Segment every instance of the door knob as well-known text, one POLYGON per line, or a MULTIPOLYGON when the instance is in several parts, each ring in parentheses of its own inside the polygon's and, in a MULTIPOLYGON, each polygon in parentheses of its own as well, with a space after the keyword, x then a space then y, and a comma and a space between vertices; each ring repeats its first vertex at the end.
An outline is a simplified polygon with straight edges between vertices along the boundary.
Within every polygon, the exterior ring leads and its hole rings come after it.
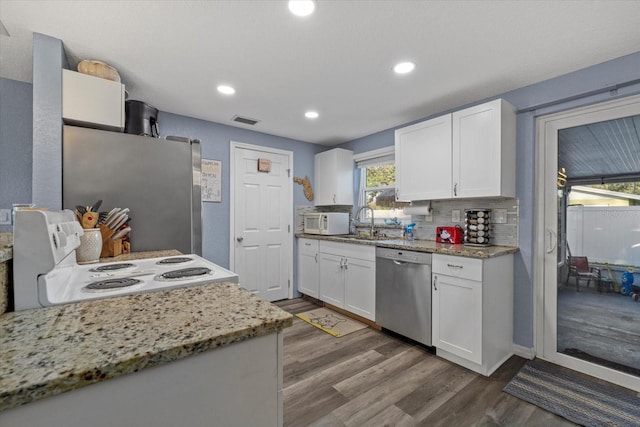
POLYGON ((239 242, 241 242, 245 239, 242 237, 237 237, 237 239, 235 239, 239 242))

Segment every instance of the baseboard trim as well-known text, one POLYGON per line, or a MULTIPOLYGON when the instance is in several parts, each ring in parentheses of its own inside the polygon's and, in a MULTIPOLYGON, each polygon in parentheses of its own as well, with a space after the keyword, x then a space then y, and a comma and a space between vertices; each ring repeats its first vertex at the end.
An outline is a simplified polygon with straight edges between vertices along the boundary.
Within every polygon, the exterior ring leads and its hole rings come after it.
POLYGON ((512 350, 515 355, 522 357, 526 359, 533 360, 535 357, 535 349, 514 344, 512 350))

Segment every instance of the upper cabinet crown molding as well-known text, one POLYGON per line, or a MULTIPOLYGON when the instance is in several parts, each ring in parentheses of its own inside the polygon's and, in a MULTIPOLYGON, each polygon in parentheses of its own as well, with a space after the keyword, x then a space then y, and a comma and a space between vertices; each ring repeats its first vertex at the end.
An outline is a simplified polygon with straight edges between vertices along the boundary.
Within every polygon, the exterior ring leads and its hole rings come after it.
POLYGON ((516 115, 514 107, 502 99, 497 99, 492 101, 402 128, 395 131, 396 180, 398 200, 429 200, 459 198, 499 197, 515 197, 515 167, 516 115))
POLYGON ((341 205, 353 205, 353 175, 354 171, 353 156, 353 151, 344 149, 336 148, 315 155, 314 163, 315 175, 315 206, 341 205))

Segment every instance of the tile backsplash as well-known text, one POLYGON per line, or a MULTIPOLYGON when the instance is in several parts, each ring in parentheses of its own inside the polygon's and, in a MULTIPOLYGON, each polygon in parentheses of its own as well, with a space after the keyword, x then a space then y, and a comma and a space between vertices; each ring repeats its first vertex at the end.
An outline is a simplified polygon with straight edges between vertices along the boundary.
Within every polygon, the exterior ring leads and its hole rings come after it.
MULTIPOLYGON (((415 215, 411 217, 411 222, 417 223, 414 232, 414 238, 424 240, 436 240, 436 226, 453 226, 457 225, 464 226, 464 209, 506 209, 506 224, 496 224, 492 217, 491 242, 495 245, 518 246, 519 204, 517 199, 513 198, 498 199, 439 200, 431 202, 432 212, 431 216, 415 215), (452 221, 452 213, 459 210, 459 221, 452 221)), ((342 212, 348 212, 352 214, 352 206, 338 206, 317 208, 313 206, 296 206, 296 216, 295 231, 300 234, 303 230, 303 214, 307 212, 323 211, 342 212)), ((385 227, 380 227, 380 231, 391 237, 401 236, 401 229, 393 229, 385 227)), ((414 206, 428 205, 430 202, 414 202, 414 206)), ((405 220, 402 225, 407 225, 405 220)))
MULTIPOLYGON (((505 209, 507 214, 506 217, 506 223, 497 225, 492 217, 491 228, 491 242, 495 245, 518 246, 518 235, 519 207, 518 200, 513 198, 506 199, 443 200, 432 202, 432 219, 427 221, 427 216, 412 216, 412 222, 417 223, 414 232, 416 239, 435 240, 436 236, 436 226, 453 226, 457 225, 464 226, 464 209, 505 209), (452 214, 455 210, 459 211, 459 221, 452 221, 452 214)), ((422 202, 422 204, 428 204, 428 202, 422 202)), ((414 203, 418 205, 421 203, 414 203)))

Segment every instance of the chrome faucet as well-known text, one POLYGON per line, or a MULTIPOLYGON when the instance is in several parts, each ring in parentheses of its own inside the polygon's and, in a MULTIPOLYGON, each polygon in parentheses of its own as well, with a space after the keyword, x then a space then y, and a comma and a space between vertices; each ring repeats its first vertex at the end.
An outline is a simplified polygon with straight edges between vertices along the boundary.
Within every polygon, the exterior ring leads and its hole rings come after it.
POLYGON ((374 237, 374 212, 372 208, 368 206, 364 206, 360 207, 356 215, 356 218, 360 218, 360 213, 364 210, 369 209, 371 212, 371 220, 370 233, 370 237, 374 237))

